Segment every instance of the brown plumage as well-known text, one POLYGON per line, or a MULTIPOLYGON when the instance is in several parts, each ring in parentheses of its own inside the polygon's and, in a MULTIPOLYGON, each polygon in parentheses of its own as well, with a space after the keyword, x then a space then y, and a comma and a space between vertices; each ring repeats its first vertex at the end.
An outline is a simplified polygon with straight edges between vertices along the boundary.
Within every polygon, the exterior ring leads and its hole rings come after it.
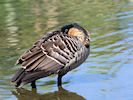
POLYGON ((63 75, 64 75, 69 71, 77 67, 84 62, 87 57, 88 57, 90 48, 90 33, 88 32, 83 28, 77 24, 75 23, 67 25, 66 25, 59 29, 59 30, 51 32, 52 33, 47 33, 39 40, 34 44, 32 48, 23 53, 17 61, 17 64, 21 64, 21 67, 17 72, 12 79, 12 82, 16 83, 16 87, 21 87, 26 84, 31 82, 31 86, 34 88, 36 87, 35 82, 37 79, 42 78, 48 76, 52 74, 58 74, 58 86, 61 86, 62 82, 61 80, 63 75))

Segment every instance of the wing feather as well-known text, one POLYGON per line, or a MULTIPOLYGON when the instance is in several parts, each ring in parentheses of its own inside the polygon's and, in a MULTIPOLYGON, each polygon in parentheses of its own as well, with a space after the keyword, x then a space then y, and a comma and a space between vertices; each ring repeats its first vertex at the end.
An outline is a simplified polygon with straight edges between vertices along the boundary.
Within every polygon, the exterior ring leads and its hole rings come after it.
MULTIPOLYGON (((72 69, 76 67, 83 62, 84 58, 81 56, 85 56, 85 54, 81 54, 82 50, 82 48, 85 48, 85 46, 83 46, 81 47, 82 44, 81 43, 76 40, 78 39, 72 38, 74 37, 69 37, 65 35, 58 31, 59 32, 54 32, 49 35, 47 35, 42 38, 36 42, 33 46, 33 47, 28 50, 23 54, 20 57, 17 62, 17 64, 21 64, 22 68, 26 70, 25 71, 23 77, 21 77, 21 81, 24 83, 27 83, 42 77, 47 76, 52 74, 57 73, 64 69, 66 70, 71 66, 72 66, 71 70, 72 69), (77 41, 77 42, 73 42, 73 41, 77 41), (78 65, 76 64, 78 61, 78 65), (80 46, 77 46, 78 45, 80 46)), ((18 82, 20 79, 18 76, 18 80, 16 77, 14 80, 16 79, 18 82)))

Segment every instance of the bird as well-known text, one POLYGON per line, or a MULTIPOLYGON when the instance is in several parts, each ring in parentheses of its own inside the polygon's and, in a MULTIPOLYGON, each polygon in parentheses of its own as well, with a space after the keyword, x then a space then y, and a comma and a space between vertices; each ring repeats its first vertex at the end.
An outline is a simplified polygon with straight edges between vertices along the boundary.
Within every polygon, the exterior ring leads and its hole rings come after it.
POLYGON ((58 75, 57 80, 57 86, 60 87, 62 86, 62 77, 70 71, 76 68, 82 64, 87 58, 90 52, 90 36, 91 32, 90 32, 78 24, 76 23, 70 23, 61 27, 56 30, 49 32, 45 33, 37 42, 35 42, 31 48, 27 50, 20 56, 16 62, 16 65, 21 65, 21 66, 12 78, 11 81, 12 82, 14 83, 16 88, 20 88, 29 83, 31 83, 31 87, 34 88, 36 88, 36 80, 49 76, 53 74, 54 74, 58 75))

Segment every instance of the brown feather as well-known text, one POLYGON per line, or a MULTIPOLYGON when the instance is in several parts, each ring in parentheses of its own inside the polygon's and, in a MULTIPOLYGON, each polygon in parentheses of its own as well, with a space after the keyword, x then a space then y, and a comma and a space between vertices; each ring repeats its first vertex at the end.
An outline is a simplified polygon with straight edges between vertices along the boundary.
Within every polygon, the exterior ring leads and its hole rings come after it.
POLYGON ((41 57, 44 56, 43 52, 41 52, 33 56, 32 54, 32 57, 22 63, 22 67, 25 69, 27 67, 31 64, 33 63, 41 57))
POLYGON ((42 57, 39 58, 41 59, 37 59, 30 67, 25 70, 27 71, 31 71, 36 69, 36 66, 37 68, 39 64, 44 61, 44 60, 46 56, 42 56, 42 57))

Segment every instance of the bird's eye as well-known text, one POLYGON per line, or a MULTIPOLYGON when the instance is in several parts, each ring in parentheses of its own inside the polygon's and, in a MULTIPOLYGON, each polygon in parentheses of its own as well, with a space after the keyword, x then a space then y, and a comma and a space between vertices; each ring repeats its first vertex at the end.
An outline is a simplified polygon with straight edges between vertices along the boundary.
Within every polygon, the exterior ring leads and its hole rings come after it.
POLYGON ((90 37, 86 39, 89 41, 91 41, 90 38, 90 37))

